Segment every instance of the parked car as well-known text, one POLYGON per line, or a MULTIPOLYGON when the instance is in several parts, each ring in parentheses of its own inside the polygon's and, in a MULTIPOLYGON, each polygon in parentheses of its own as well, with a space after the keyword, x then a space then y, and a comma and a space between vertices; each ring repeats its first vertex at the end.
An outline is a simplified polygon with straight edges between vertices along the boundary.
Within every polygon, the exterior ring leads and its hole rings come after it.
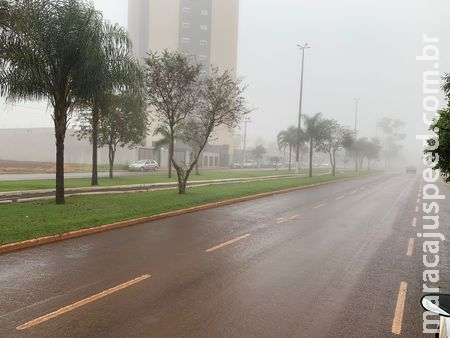
POLYGON ((242 164, 240 163, 234 163, 231 165, 231 169, 238 169, 242 168, 242 164))
POLYGON ((417 170, 418 169, 414 166, 407 166, 406 169, 406 173, 409 174, 416 174, 417 170))
POLYGON ((149 170, 155 171, 159 170, 159 164, 155 160, 147 159, 145 160, 140 160, 135 163, 129 165, 129 170, 132 171, 142 171, 140 172, 147 171, 151 171, 149 170))
POLYGON ((252 161, 247 161, 242 164, 242 168, 257 168, 258 166, 258 164, 256 162, 252 161))

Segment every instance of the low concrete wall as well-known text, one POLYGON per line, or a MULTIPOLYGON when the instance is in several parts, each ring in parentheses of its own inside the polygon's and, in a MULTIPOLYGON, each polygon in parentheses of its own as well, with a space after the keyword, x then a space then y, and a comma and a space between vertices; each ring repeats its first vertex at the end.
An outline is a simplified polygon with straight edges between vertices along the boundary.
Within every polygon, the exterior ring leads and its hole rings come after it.
MULTIPOLYGON (((35 128, 31 129, 0 129, 0 159, 9 160, 26 161, 55 162, 55 152, 56 154, 54 131, 52 128, 35 128)), ((83 140, 79 141, 74 135, 75 131, 72 129, 67 130, 65 144, 65 163, 90 163, 92 155, 92 148, 88 140, 83 140)), ((138 157, 138 153, 137 149, 119 148, 116 155, 116 164, 122 164, 131 163, 136 161, 138 157)), ((108 152, 107 148, 100 148, 98 154, 99 164, 108 164, 108 152)))

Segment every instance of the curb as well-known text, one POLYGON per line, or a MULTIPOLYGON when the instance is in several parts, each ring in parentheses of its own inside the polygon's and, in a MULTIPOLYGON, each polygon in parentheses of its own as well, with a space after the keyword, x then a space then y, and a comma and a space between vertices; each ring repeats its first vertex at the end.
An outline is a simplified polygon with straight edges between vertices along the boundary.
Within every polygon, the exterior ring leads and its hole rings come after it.
MULTIPOLYGON (((100 192, 110 191, 111 190, 136 188, 137 189, 155 189, 155 188, 171 186, 175 187, 179 186, 177 182, 157 182, 153 183, 144 183, 124 185, 103 186, 66 188, 67 191, 70 191, 75 193, 79 191, 100 192)), ((303 174, 286 174, 284 175, 256 176, 254 177, 239 177, 219 179, 199 180, 192 180, 188 181, 188 184, 194 184, 203 182, 207 183, 228 182, 232 183, 235 182, 243 182, 261 179, 268 179, 287 178, 301 176, 303 174)), ((55 193, 55 189, 37 189, 33 190, 11 191, 0 192, 0 197, 4 197, 6 198, 11 196, 52 193, 55 193)))
POLYGON ((48 236, 4 245, 0 247, 0 254, 16 251, 51 243, 84 236, 130 226, 154 221, 167 218, 195 212, 238 203, 277 195, 316 187, 356 179, 354 178, 345 178, 332 181, 319 183, 298 187, 290 188, 230 199, 206 204, 184 209, 158 214, 151 216, 132 219, 86 229, 71 231, 71 232, 48 236))

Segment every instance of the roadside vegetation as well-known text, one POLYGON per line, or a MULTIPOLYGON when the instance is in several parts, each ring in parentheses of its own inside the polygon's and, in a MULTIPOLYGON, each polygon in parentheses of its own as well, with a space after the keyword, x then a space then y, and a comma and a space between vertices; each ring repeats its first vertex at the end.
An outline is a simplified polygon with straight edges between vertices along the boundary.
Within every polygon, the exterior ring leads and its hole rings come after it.
POLYGON ((429 163, 434 163, 433 169, 438 170, 447 182, 450 182, 450 74, 446 74, 442 88, 446 96, 449 103, 448 103, 447 107, 439 111, 437 115, 432 121, 429 130, 432 136, 426 141, 426 146, 424 152, 426 161, 429 163))
POLYGON ((0 211, 2 215, 0 219, 0 245, 87 228, 140 217, 144 217, 195 206, 255 194, 289 188, 361 176, 368 173, 347 173, 334 177, 329 175, 310 178, 306 177, 269 181, 212 186, 199 187, 191 188, 189 194, 179 195, 177 191, 173 190, 113 195, 68 197, 65 206, 56 205, 50 201, 34 202, 0 206, 0 211))

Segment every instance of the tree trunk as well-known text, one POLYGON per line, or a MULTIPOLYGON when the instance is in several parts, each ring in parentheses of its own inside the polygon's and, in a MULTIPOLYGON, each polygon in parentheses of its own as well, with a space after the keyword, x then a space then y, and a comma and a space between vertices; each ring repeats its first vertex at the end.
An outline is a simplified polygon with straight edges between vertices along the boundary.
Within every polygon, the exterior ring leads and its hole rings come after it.
POLYGON ((97 186, 98 184, 98 129, 99 115, 99 111, 98 107, 95 103, 94 106, 92 110, 92 167, 91 182, 91 186, 97 186))
POLYGON ((56 151, 56 179, 55 196, 55 200, 56 204, 65 204, 64 187, 64 144, 66 129, 66 118, 67 110, 63 107, 55 106, 54 118, 56 151))
POLYGON ((291 170, 291 159, 292 151, 292 147, 290 144, 289 149, 289 162, 288 167, 290 173, 291 170))
POLYGON ((170 142, 169 145, 169 151, 168 158, 169 156, 168 163, 168 178, 172 178, 172 163, 173 153, 172 142, 170 142))
POLYGON ((332 172, 333 170, 332 175, 335 176, 336 176, 336 150, 333 150, 333 159, 332 172))
POLYGON ((115 157, 115 150, 112 145, 109 145, 109 178, 112 179, 113 179, 113 169, 115 157))
POLYGON ((330 164, 332 168, 332 176, 335 176, 335 164, 333 160, 333 153, 330 149, 328 152, 330 160, 330 164))
POLYGON ((312 168, 313 152, 313 138, 310 138, 310 154, 309 158, 310 162, 309 169, 309 177, 310 177, 314 176, 312 174, 312 168))

